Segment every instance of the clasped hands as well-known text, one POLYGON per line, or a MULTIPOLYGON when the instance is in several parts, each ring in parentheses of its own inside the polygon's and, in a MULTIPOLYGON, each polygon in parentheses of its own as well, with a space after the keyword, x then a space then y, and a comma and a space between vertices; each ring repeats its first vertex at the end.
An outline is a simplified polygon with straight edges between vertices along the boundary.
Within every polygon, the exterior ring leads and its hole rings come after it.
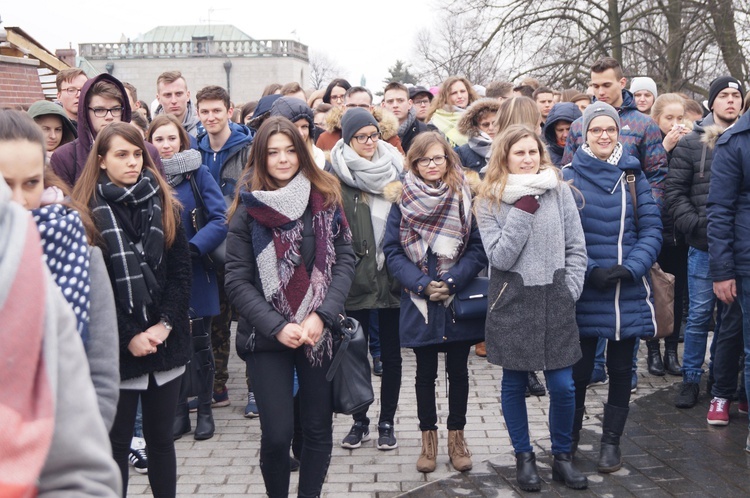
POLYGON ((290 348, 295 349, 304 344, 314 346, 320 339, 324 328, 324 324, 321 318, 316 312, 312 312, 301 324, 291 323, 287 323, 276 335, 277 340, 281 343, 290 348))
POLYGON ((161 344, 167 339, 169 332, 161 322, 150 327, 145 331, 135 335, 128 344, 128 349, 134 357, 143 357, 157 352, 157 346, 161 344))
POLYGON ((625 267, 621 265, 614 265, 606 269, 598 267, 593 269, 590 273, 587 281, 595 288, 602 291, 614 286, 622 279, 632 281, 632 276, 629 270, 625 267))
POLYGON ((424 294, 428 297, 430 301, 442 301, 447 300, 450 296, 448 285, 442 281, 431 281, 424 290, 424 294))

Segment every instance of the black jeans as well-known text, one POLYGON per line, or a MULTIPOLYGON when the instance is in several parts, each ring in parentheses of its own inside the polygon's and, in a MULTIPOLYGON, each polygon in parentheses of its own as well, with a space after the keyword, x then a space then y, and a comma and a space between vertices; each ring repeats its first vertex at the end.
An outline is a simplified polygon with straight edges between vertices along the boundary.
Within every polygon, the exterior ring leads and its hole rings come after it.
MULTIPOLYGON (((383 369, 381 381, 380 406, 380 413, 379 422, 386 422, 393 425, 396 411, 398 404, 401 384, 402 370, 402 362, 399 332, 400 308, 385 308, 378 310, 381 358, 383 369)), ((369 341, 370 310, 347 311, 347 315, 359 321, 369 341)), ((369 426, 370 421, 366 411, 352 415, 354 420, 369 426)))
POLYGON ((449 344, 413 348, 417 363, 415 387, 420 431, 437 430, 436 391, 435 381, 437 377, 439 351, 446 351, 445 366, 449 380, 448 402, 449 412, 446 424, 448 430, 463 430, 466 423, 466 417, 469 389, 468 358, 472 342, 457 342, 449 344))
POLYGON ((144 391, 130 390, 121 390, 115 419, 110 434, 113 456, 121 471, 123 486, 123 496, 127 496, 128 472, 128 459, 139 396, 142 404, 143 432, 148 450, 149 482, 154 498, 171 498, 176 496, 176 457, 172 430, 181 382, 181 376, 159 387, 151 374, 148 389, 144 391))
POLYGON ((247 356, 248 369, 253 381, 253 386, 260 416, 261 430, 260 466, 268 496, 272 498, 289 496, 290 466, 289 452, 294 430, 293 374, 296 368, 299 385, 299 407, 303 438, 300 456, 299 487, 298 497, 314 497, 320 495, 329 464, 332 450, 332 417, 331 384, 324 378, 332 360, 326 356, 321 365, 312 367, 302 346, 294 350, 275 352, 255 352, 247 356))
POLYGON ((711 392, 712 396, 734 400, 737 394, 739 366, 740 357, 744 349, 743 326, 743 315, 740 303, 736 300, 731 305, 721 304, 719 308, 721 312, 719 322, 714 333, 713 345, 715 349, 712 367, 714 382, 711 392))
MULTIPOLYGON (((688 249, 687 245, 672 246, 664 244, 657 260, 663 271, 675 275, 674 294, 674 326, 673 333, 664 339, 665 344, 677 344, 679 340, 679 333, 683 318, 684 306, 684 297, 687 290, 687 269, 688 249)), ((650 341, 658 342, 657 338, 650 341)))
MULTIPOLYGON (((631 392, 632 365, 634 353, 635 337, 621 341, 607 340, 607 346, 606 363, 609 376, 608 397, 608 404, 618 407, 628 408, 631 392)), ((583 357, 573 366, 573 374, 576 396, 576 409, 584 408, 585 403, 586 391, 593 369, 598 337, 588 337, 579 339, 583 357)))

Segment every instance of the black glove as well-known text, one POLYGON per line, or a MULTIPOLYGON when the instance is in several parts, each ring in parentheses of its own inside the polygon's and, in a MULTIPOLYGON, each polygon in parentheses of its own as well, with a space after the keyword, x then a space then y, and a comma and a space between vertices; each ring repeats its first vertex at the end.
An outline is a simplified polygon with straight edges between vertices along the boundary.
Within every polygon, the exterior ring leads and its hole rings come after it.
POLYGON ((630 272, 627 268, 621 265, 614 265, 608 269, 608 279, 612 287, 617 284, 618 280, 622 280, 628 282, 632 282, 633 280, 632 274, 630 272))
POLYGON ((200 258, 201 256, 199 249, 194 244, 190 243, 189 245, 189 249, 191 257, 196 258, 200 258))
POLYGON ((609 270, 598 267, 592 270, 589 274, 588 283, 596 289, 602 291, 607 289, 610 285, 608 278, 609 276, 609 270))
POLYGON ((514 207, 522 210, 530 214, 534 214, 539 207, 539 203, 536 198, 530 195, 522 197, 515 202, 514 207))

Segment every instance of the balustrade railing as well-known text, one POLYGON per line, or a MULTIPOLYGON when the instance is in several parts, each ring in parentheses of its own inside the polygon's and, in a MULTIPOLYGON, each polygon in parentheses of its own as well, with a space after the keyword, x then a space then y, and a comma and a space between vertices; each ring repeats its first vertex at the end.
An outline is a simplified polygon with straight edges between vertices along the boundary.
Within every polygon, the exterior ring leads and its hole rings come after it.
POLYGON ((194 40, 192 41, 135 42, 117 43, 87 43, 79 45, 79 52, 81 56, 91 60, 102 59, 124 59, 211 57, 260 57, 264 56, 283 57, 295 57, 308 61, 308 47, 300 42, 289 40, 232 40, 226 41, 194 40))

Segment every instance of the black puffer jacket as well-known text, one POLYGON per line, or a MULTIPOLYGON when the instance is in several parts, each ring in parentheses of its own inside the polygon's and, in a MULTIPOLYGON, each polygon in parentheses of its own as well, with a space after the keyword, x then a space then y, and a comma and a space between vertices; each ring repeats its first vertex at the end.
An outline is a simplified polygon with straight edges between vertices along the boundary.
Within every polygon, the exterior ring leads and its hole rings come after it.
POLYGON ((429 131, 428 125, 420 121, 415 119, 409 127, 400 135, 401 143, 403 149, 406 154, 408 151, 414 138, 419 134, 426 131, 429 131))
POLYGON ((712 115, 708 114, 700 123, 696 123, 692 132, 682 137, 673 151, 665 186, 666 204, 676 229, 685 236, 687 244, 703 251, 708 251, 706 207, 709 190, 710 176, 714 147, 723 129, 714 123, 712 115))

